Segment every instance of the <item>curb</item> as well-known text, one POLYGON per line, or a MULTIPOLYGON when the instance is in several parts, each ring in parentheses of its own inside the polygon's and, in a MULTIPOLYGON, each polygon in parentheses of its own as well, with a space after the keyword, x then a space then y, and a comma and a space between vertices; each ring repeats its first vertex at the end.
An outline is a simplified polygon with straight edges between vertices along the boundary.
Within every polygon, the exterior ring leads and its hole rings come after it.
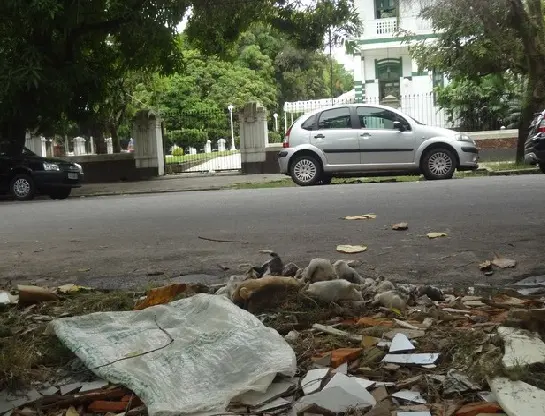
POLYGON ((100 192, 89 194, 75 195, 70 197, 70 199, 87 198, 96 197, 119 196, 133 195, 156 194, 174 193, 193 192, 200 192, 213 191, 226 190, 231 188, 225 187, 211 187, 209 188, 186 189, 174 190, 155 190, 139 191, 117 192, 100 192))
POLYGON ((538 168, 526 168, 528 169, 508 170, 490 171, 488 176, 502 176, 521 175, 537 174, 541 173, 540 169, 538 168))

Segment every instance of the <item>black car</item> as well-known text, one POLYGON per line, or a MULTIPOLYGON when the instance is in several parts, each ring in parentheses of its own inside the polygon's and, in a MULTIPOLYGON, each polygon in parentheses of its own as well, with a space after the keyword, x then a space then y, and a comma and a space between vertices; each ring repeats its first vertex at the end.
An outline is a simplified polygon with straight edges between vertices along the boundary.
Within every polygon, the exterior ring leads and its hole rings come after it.
POLYGON ((10 150, 8 145, 0 143, 0 194, 11 194, 17 201, 32 200, 36 194, 43 194, 48 195, 53 199, 64 199, 68 198, 73 188, 79 188, 83 179, 83 172, 81 166, 75 163, 71 163, 61 159, 45 158, 38 156, 25 147, 22 153, 16 154, 10 150))
POLYGON ((536 114, 530 126, 528 138, 525 143, 525 147, 524 158, 526 163, 533 165, 538 165, 543 173, 545 173, 545 110, 543 112, 536 114))

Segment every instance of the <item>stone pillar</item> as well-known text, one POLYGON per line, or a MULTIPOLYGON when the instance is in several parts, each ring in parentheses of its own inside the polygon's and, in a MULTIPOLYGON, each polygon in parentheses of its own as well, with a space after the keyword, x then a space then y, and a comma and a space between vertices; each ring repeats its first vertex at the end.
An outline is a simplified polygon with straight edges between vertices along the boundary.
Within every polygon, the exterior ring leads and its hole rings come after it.
POLYGON ((197 149, 192 147, 189 147, 188 152, 191 155, 196 155, 197 153, 197 149))
POLYGON ((364 102, 364 98, 365 94, 364 92, 365 84, 364 63, 360 52, 355 50, 354 55, 354 79, 355 99, 356 103, 360 103, 364 102))
POLYGON ((43 157, 48 157, 47 152, 47 139, 44 137, 42 137, 40 138, 41 142, 41 151, 40 155, 43 157))
POLYGON ((77 137, 73 139, 74 145, 74 156, 79 156, 84 155, 86 154, 85 145, 86 140, 82 137, 77 137))
POLYGON ((107 150, 107 154, 113 154, 113 142, 112 138, 105 138, 104 140, 106 144, 107 150))
POLYGON ((142 178, 157 176, 161 176, 165 174, 164 152, 163 145, 161 118, 156 114, 150 110, 141 110, 136 115, 133 122, 132 137, 134 140, 134 151, 136 167, 142 178))
POLYGON ((207 140, 206 144, 205 142, 204 152, 206 153, 210 153, 212 152, 211 145, 211 141, 209 140, 207 140))
POLYGON ((90 154, 96 154, 95 148, 95 144, 93 136, 90 136, 90 140, 89 138, 90 144, 90 154))
POLYGON ((250 102, 244 106, 243 110, 239 113, 240 125, 241 170, 244 174, 258 174, 265 173, 266 147, 268 138, 267 113, 266 109, 259 103, 255 102, 250 102))
POLYGON ((46 152, 44 152, 43 146, 44 142, 42 141, 42 137, 38 136, 34 136, 29 133, 26 137, 25 146, 30 150, 36 154, 37 156, 46 157, 46 152))
POLYGON ((218 140, 217 141, 217 146, 218 152, 224 152, 226 149, 226 140, 222 138, 218 140))

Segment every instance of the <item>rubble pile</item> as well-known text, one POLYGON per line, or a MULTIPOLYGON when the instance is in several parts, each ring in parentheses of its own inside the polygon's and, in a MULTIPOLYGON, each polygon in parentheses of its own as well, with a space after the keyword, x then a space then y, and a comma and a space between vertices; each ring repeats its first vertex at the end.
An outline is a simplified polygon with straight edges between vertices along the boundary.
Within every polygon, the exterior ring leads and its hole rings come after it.
MULTIPOLYGON (((116 321, 116 313, 87 315, 91 311, 63 312, 63 305, 69 302, 81 303, 93 290, 68 284, 55 290, 22 285, 14 292, 0 292, 0 307, 5 318, 0 329, 0 347, 10 338, 35 334, 55 339, 56 334, 75 354, 60 368, 53 368, 45 377, 33 379, 29 390, 0 379, 0 413, 30 416, 48 414, 73 416, 86 414, 133 415, 176 414, 149 402, 155 386, 139 382, 140 365, 149 370, 156 361, 167 358, 172 374, 191 372, 203 365, 202 380, 195 379, 192 385, 171 386, 182 396, 187 389, 201 388, 203 397, 214 395, 206 390, 212 379, 228 372, 233 378, 228 384, 244 386, 232 394, 219 412, 214 406, 207 414, 275 415, 280 414, 335 414, 381 416, 410 416, 545 415, 545 310, 544 305, 545 279, 528 278, 500 291, 478 294, 473 287, 462 292, 426 285, 399 284, 382 277, 373 278, 359 271, 355 261, 314 259, 304 269, 292 264, 284 265, 277 253, 267 251, 271 260, 240 275, 233 275, 224 286, 209 287, 199 284, 176 284, 154 289, 145 294, 131 294, 131 306, 123 309, 123 321, 116 321), (77 348, 70 343, 71 325, 91 340, 97 328, 91 328, 95 315, 98 322, 105 322, 120 333, 119 337, 107 335, 103 344, 117 342, 127 333, 158 345, 154 348, 119 351, 119 359, 96 366, 87 365, 97 352, 87 344, 77 348), (189 339, 183 348, 199 349, 190 343, 199 338, 228 340, 267 327, 275 329, 260 353, 242 353, 244 345, 232 345, 214 353, 213 361, 195 352, 195 363, 173 350, 181 347, 175 331, 189 339), (298 370, 292 375, 289 362, 272 364, 273 343, 285 352, 294 350, 298 370), (245 380, 240 376, 263 364, 271 371, 262 379, 245 380), (15 319, 23 319, 29 326, 10 332, 7 324, 15 319), (218 305, 224 308, 212 318, 198 315, 218 305), (121 361, 123 377, 109 369, 121 361), (165 324, 179 309, 185 311, 173 321, 165 324), (140 331, 134 326, 145 321, 148 329, 140 331), (221 320, 232 323, 230 330, 219 324, 221 320), (233 308, 240 312, 245 324, 236 317, 233 308)), ((205 407, 194 407, 194 412, 206 411, 205 407)), ((97 302, 102 294, 93 293, 97 302)), ((163 371, 157 377, 168 377, 163 371)))

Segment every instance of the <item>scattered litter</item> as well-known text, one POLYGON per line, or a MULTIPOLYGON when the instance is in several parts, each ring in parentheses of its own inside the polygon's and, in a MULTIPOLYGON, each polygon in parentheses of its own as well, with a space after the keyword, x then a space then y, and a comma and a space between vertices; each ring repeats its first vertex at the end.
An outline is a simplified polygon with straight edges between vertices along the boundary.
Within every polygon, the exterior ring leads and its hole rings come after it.
POLYGON ((343 374, 336 374, 326 385, 322 391, 324 392, 329 389, 338 387, 355 396, 359 398, 364 402, 373 405, 377 404, 374 398, 366 389, 363 385, 358 382, 356 378, 348 377, 343 374))
POLYGON ((333 413, 344 413, 350 410, 367 409, 373 406, 375 402, 374 397, 372 403, 367 403, 361 399, 362 397, 352 395, 341 387, 332 387, 311 395, 303 396, 295 405, 294 409, 297 414, 307 412, 313 413, 313 409, 324 410, 333 413))
POLYGON ((446 233, 438 232, 431 232, 427 234, 427 237, 430 239, 434 239, 442 237, 447 237, 447 235, 446 233))
POLYGON ((37 286, 27 285, 18 285, 17 289, 19 293, 19 303, 24 304, 29 304, 42 302, 49 301, 54 301, 58 300, 58 296, 52 291, 48 289, 37 286))
POLYGON ((342 253, 353 254, 360 253, 366 251, 368 247, 367 246, 359 245, 338 245, 336 249, 337 251, 342 253))
POLYGON ((377 215, 373 214, 364 214, 366 215, 347 216, 343 218, 346 220, 361 220, 376 219, 377 217, 377 215))
POLYGON ((498 327, 498 333, 505 343, 505 354, 502 360, 504 367, 508 369, 521 366, 525 366, 537 363, 545 363, 545 343, 535 334, 531 336, 523 330, 510 327, 498 327))
POLYGON ((356 342, 361 342, 362 337, 360 336, 351 334, 345 331, 340 330, 332 327, 326 326, 319 324, 314 324, 312 327, 317 330, 331 335, 334 335, 347 338, 356 342))
POLYGON ((421 394, 419 392, 407 390, 402 390, 398 392, 393 394, 392 393, 392 397, 410 402, 420 404, 426 404, 426 400, 422 398, 421 394))
MULTIPOLYGON (((295 388, 294 383, 285 381, 281 382, 272 383, 264 393, 253 391, 248 392, 240 396, 233 399, 232 402, 250 406, 258 406, 276 399, 284 395, 295 388)), ((318 383, 318 388, 320 387, 320 383, 318 383)), ((310 370, 313 371, 319 371, 317 370, 310 370)))
POLYGON ((92 288, 78 285, 74 284, 64 284, 66 285, 59 286, 57 289, 58 292, 64 294, 75 293, 79 292, 83 290, 92 290, 92 288))
POLYGON ((400 223, 392 225, 392 230, 394 230, 403 231, 408 229, 408 223, 404 222, 403 222, 401 223, 400 223))
POLYGON ((385 337, 391 340, 398 334, 402 334, 409 338, 409 339, 413 339, 422 337, 426 335, 426 332, 422 330, 415 330, 403 328, 396 328, 384 334, 385 337))
POLYGON ((482 387, 472 382, 468 377, 453 369, 452 369, 447 372, 445 381, 443 387, 443 393, 448 396, 455 394, 460 394, 464 393, 468 391, 477 391, 482 389, 482 387))
POLYGON ((192 285, 186 284, 171 284, 169 285, 152 289, 149 291, 145 299, 137 303, 134 310, 142 310, 152 306, 163 304, 167 303, 173 300, 175 297, 192 289, 192 285))

